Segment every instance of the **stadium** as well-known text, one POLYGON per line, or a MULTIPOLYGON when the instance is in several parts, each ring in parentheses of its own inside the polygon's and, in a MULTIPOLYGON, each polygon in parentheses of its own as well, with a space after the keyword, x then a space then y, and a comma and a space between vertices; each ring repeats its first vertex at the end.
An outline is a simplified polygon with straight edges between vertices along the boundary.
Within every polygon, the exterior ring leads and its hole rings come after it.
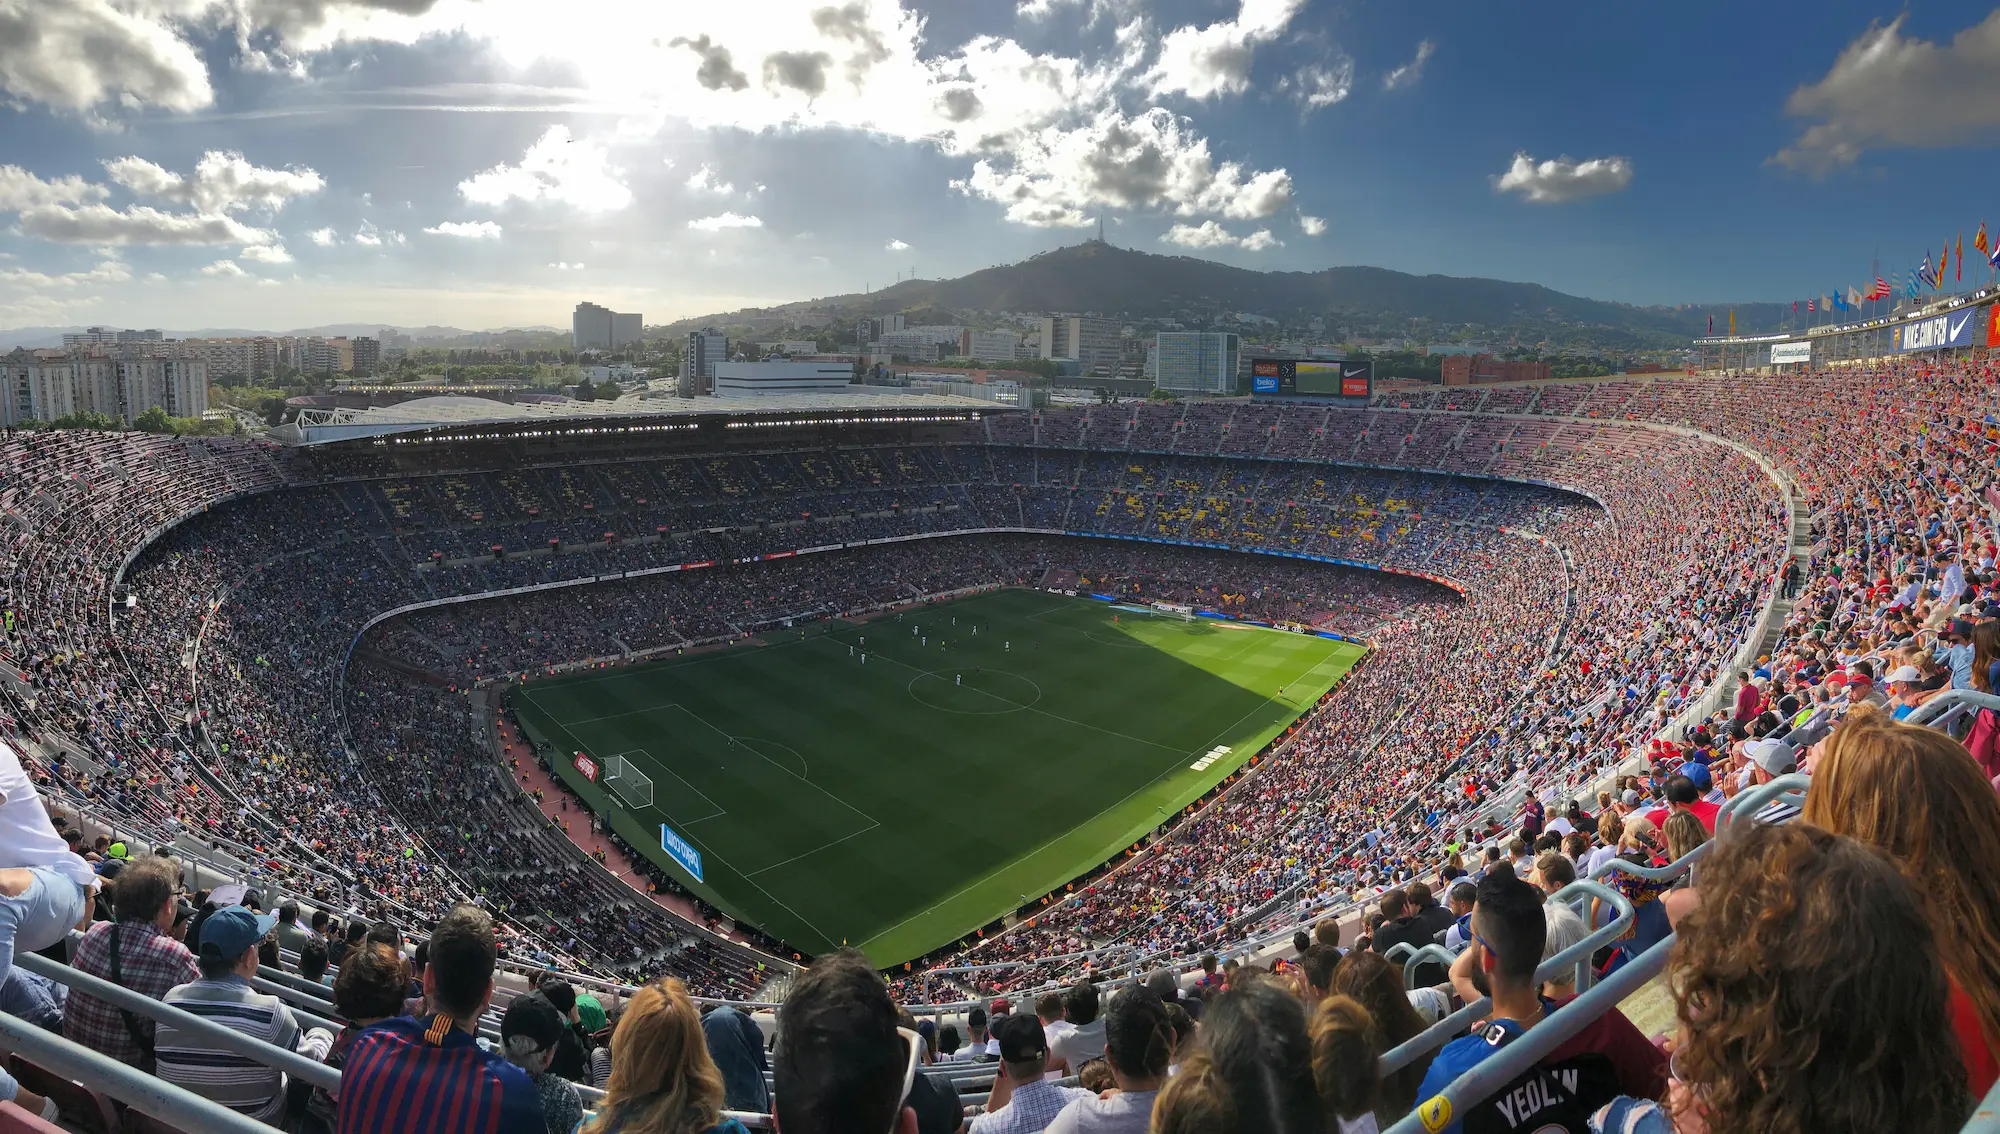
MULTIPOLYGON (((1980 646, 1992 588, 1995 426, 1984 349, 1879 357, 1805 373, 1813 399, 1723 373, 1380 391, 1367 398, 1146 402, 1018 411, 929 394, 627 400, 570 411, 442 397, 300 423, 273 443, 79 432, 13 433, 4 442, 9 611, 8 733, 50 807, 85 833, 182 855, 204 885, 247 884, 264 900, 419 935, 460 901, 490 910, 500 939, 503 1001, 551 971, 614 1007, 661 975, 768 1023, 815 959, 857 947, 932 1036, 1089 980, 1211 993, 1216 962, 1311 976, 1313 944, 1387 931, 1377 907, 1534 824, 1661 795, 1673 769, 1769 731, 1756 697, 1789 680, 1794 714, 1843 705, 1874 659, 1931 663, 1893 643, 1921 617, 1980 646), (1949 569, 1967 589, 1965 605, 1909 597, 1949 569)), ((1583 991, 1507 1054, 1423 1100, 1403 1078, 1486 1009, 1480 1000, 1384 1041, 1382 1121, 1438 1129, 1663 971, 1675 939, 1623 879, 1679 877, 1714 843, 1672 856, 1619 858, 1558 890, 1555 901, 1604 901, 1613 915, 1539 968, 1583 991), (1591 952, 1637 934, 1620 967, 1593 973, 1591 952)), ((235 1128, 175 1087, 38 1047, 0 1018, 19 1073, 75 1115, 129 1105, 190 1129, 235 1128)), ((1723 824, 1795 809, 1806 777, 1757 758, 1721 807, 1723 824)), ((1944 727, 1999 701, 1978 681, 1931 697, 1908 718, 1944 727)), ((339 1021, 325 990, 271 964, 264 978, 304 1016, 339 1021)), ((936 1077, 976 1114, 996 1065, 941 1061, 936 1077)), ((1429 943, 1390 952, 1401 983, 1454 953, 1429 943)), ((85 986, 172 1023, 186 1013, 98 982, 85 986)))

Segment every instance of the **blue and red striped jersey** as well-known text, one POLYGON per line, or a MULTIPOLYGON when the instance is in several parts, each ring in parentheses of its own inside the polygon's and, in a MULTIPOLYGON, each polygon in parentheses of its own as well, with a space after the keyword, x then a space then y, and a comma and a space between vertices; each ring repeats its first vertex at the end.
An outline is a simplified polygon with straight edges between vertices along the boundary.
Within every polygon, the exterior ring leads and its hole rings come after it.
POLYGON ((485 1051, 447 1016, 437 1015, 422 1019, 403 1017, 385 1020, 364 1029, 354 1038, 343 1067, 338 1102, 339 1134, 427 1134, 443 1130, 459 1134, 542 1134, 545 1129, 538 1092, 526 1073, 497 1054, 485 1051))

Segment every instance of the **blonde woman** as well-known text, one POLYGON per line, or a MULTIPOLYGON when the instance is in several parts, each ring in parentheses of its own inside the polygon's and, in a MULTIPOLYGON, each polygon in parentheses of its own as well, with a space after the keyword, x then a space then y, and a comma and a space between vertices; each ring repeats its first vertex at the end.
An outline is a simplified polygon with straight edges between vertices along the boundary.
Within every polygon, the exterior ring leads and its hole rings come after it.
POLYGON ((722 1077, 706 1048, 698 1012, 680 980, 667 978, 642 988, 631 998, 611 1040, 612 1066, 604 1100, 599 1104, 595 1120, 585 1128, 586 1134, 746 1134, 739 1122, 721 1117, 724 1092, 722 1077))

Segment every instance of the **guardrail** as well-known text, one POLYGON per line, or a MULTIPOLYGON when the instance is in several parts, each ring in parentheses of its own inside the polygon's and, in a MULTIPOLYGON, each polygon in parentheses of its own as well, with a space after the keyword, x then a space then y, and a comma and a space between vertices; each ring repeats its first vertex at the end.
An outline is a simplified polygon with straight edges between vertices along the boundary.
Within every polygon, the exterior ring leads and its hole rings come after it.
POLYGON ((186 1131, 200 1131, 204 1134, 270 1134, 271 1127, 210 1100, 8 1014, 0 1012, 0 1046, 52 1073, 82 1083, 136 1110, 186 1131))

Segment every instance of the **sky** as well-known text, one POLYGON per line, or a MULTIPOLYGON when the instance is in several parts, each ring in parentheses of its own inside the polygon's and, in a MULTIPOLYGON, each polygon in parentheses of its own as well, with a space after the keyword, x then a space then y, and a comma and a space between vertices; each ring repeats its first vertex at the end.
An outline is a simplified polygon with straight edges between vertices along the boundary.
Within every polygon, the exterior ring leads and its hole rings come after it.
POLYGON ((1364 263, 1415 272, 1533 281, 1577 295, 1639 303, 1785 302, 1894 273, 2000 213, 2000 9, 1967 2, 1635 5, 1588 0, 734 0, 0 0, 0 328, 76 324, 284 329, 333 323, 564 326, 579 299, 644 313, 648 323, 970 272, 1105 233, 1114 244, 1284 271, 1364 263))

